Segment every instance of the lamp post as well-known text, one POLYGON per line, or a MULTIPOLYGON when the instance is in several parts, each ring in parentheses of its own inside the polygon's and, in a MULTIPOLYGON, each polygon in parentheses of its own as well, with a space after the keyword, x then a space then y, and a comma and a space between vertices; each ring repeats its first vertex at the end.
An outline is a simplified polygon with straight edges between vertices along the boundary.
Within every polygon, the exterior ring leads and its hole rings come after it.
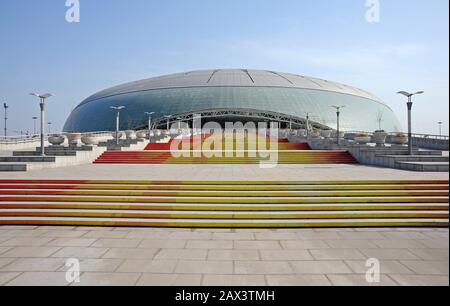
POLYGON ((48 123, 48 133, 51 134, 51 128, 52 122, 48 122, 47 125, 48 123))
POLYGON ((184 118, 179 117, 177 118, 178 122, 178 130, 182 129, 181 128, 181 123, 183 119, 184 118))
POLYGON ((49 93, 43 94, 31 93, 30 95, 40 98, 41 123, 40 121, 40 132, 41 152, 41 156, 45 156, 45 100, 56 95, 49 93))
POLYGON ((167 115, 163 117, 167 119, 167 131, 169 131, 170 127, 170 119, 173 117, 171 115, 167 115))
POLYGON ((412 99, 413 96, 422 94, 425 92, 423 91, 419 91, 415 93, 410 93, 405 91, 401 91, 397 93, 400 94, 408 98, 407 106, 408 110, 408 149, 409 155, 413 155, 413 147, 412 126, 412 108, 413 104, 412 99))
POLYGON ((340 145, 340 117, 341 109, 346 107, 345 105, 343 106, 330 106, 335 109, 336 109, 337 119, 337 145, 340 145))
POLYGON ((439 128, 439 136, 442 137, 442 128, 443 122, 438 122, 439 128))
POLYGON ((306 113, 306 138, 309 139, 309 113, 306 113))
POLYGON ((8 121, 7 115, 7 111, 9 107, 6 103, 3 104, 4 110, 4 135, 6 139, 7 135, 7 119, 8 121))
POLYGON ((151 138, 152 122, 152 115, 156 113, 154 112, 146 112, 144 113, 148 115, 148 137, 150 141, 151 138))
POLYGON ((33 121, 33 135, 36 135, 36 120, 39 118, 37 117, 32 117, 33 121))
POLYGON ((116 118, 116 132, 115 139, 116 137, 116 142, 117 146, 119 144, 119 140, 120 124, 120 111, 126 108, 124 107, 126 106, 111 106, 111 110, 112 109, 116 110, 117 113, 116 118))

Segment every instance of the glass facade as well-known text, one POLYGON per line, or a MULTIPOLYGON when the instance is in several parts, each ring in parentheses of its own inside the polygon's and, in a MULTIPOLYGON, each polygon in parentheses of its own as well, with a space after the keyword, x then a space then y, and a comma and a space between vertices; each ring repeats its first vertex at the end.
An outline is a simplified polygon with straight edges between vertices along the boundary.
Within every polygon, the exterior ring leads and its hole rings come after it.
POLYGON ((173 115, 217 109, 248 109, 273 112, 304 118, 309 112, 311 120, 336 129, 336 112, 330 105, 346 105, 341 114, 341 129, 349 131, 366 131, 371 132, 379 129, 378 118, 382 115, 381 128, 389 132, 396 132, 401 130, 401 125, 392 110, 387 106, 375 100, 360 96, 323 90, 275 87, 220 86, 204 87, 195 87, 160 89, 145 90, 119 94, 86 101, 82 103, 72 112, 65 125, 64 132, 78 132, 111 131, 115 130, 115 111, 109 107, 113 106, 122 105, 127 108, 121 112, 121 130, 133 129, 146 125, 148 119, 144 112, 155 112, 154 118, 160 118, 166 115, 173 115))

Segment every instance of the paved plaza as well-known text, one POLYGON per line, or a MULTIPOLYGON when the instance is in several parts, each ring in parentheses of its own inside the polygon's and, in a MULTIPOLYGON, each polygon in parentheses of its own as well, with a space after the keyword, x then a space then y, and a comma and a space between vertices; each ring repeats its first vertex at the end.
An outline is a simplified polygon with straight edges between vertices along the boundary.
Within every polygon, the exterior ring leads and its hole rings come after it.
POLYGON ((228 230, 125 228, 47 227, 0 227, 0 285, 56 285, 67 286, 65 267, 66 259, 77 258, 81 265, 80 285, 176 285, 183 286, 206 285, 211 286, 234 285, 250 286, 269 285, 323 285, 327 286, 370 285, 366 280, 366 261, 370 258, 377 258, 381 264, 381 281, 378 285, 396 286, 401 285, 449 285, 449 229, 364 229, 228 230))
POLYGON ((25 172, 2 173, 0 178, 7 179, 84 179, 107 180, 172 180, 181 181, 185 180, 204 181, 232 180, 241 181, 245 180, 254 181, 268 180, 266 181, 278 180, 285 181, 294 180, 317 181, 356 180, 449 180, 449 174, 440 172, 415 172, 385 168, 372 167, 361 165, 278 165, 272 169, 262 169, 257 165, 138 165, 87 165, 67 167, 25 172))

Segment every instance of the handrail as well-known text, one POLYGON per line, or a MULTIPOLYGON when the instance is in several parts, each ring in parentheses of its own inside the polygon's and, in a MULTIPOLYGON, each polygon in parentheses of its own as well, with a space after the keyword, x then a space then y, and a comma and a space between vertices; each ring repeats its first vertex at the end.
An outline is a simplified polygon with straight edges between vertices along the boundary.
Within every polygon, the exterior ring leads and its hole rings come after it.
MULTIPOLYGON (((422 134, 419 133, 414 133, 412 134, 413 138, 424 138, 429 139, 446 140, 448 141, 450 137, 445 135, 422 134)), ((375 132, 357 131, 345 131, 345 133, 365 134, 369 135, 373 135, 374 133, 375 132)), ((398 134, 402 134, 407 136, 408 134, 404 132, 386 132, 387 134, 392 136, 398 134)))

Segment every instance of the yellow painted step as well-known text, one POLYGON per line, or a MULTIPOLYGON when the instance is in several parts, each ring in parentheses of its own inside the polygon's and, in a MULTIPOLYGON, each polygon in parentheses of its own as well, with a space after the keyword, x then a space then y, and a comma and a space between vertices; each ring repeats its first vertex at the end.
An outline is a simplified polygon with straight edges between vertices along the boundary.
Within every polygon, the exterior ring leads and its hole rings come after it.
POLYGON ((235 197, 244 197, 248 198, 257 197, 259 198, 264 197, 442 197, 449 196, 449 191, 343 191, 339 192, 333 191, 316 191, 312 192, 300 191, 115 191, 65 190, 0 190, 0 197, 4 195, 26 195, 69 196, 122 196, 145 197, 235 197))
POLYGON ((316 211, 308 212, 238 212, 234 211, 226 212, 222 212, 166 211, 106 210, 99 210, 63 209, 59 210, 53 209, 0 209, 0 217, 80 217, 103 218, 131 218, 154 219, 249 219, 253 220, 264 219, 368 219, 401 218, 422 218, 441 219, 449 217, 449 211, 374 211, 366 212, 356 211, 334 212, 320 212, 316 211))
POLYGON ((445 185, 351 185, 347 186, 343 185, 313 186, 290 185, 282 186, 283 185, 273 186, 269 185, 263 186, 259 185, 255 186, 244 186, 240 185, 230 186, 184 185, 133 185, 60 185, 55 184, 37 185, 28 184, 18 185, 4 185, 0 184, 0 190, 28 189, 31 190, 68 190, 118 190, 169 191, 179 190, 194 191, 365 191, 376 191, 413 190, 411 191, 426 190, 441 190, 439 191, 449 190, 449 187, 445 185))
POLYGON ((427 203, 421 204, 329 204, 179 204, 175 203, 141 204, 101 203, 81 203, 59 202, 28 202, 0 203, 0 209, 91 209, 116 210, 120 209, 133 210, 142 210, 165 211, 171 210, 180 211, 360 211, 383 210, 425 210, 430 211, 434 210, 449 211, 449 204, 431 204, 427 203))
POLYGON ((448 198, 442 197, 375 197, 348 197, 334 198, 330 197, 326 198, 249 198, 245 197, 221 198, 213 197, 215 198, 185 198, 179 197, 175 198, 171 197, 164 198, 150 197, 98 197, 46 196, 4 196, 0 198, 0 202, 72 202, 127 203, 174 203, 199 204, 203 203, 210 204, 297 204, 319 204, 342 203, 448 203, 448 198))

